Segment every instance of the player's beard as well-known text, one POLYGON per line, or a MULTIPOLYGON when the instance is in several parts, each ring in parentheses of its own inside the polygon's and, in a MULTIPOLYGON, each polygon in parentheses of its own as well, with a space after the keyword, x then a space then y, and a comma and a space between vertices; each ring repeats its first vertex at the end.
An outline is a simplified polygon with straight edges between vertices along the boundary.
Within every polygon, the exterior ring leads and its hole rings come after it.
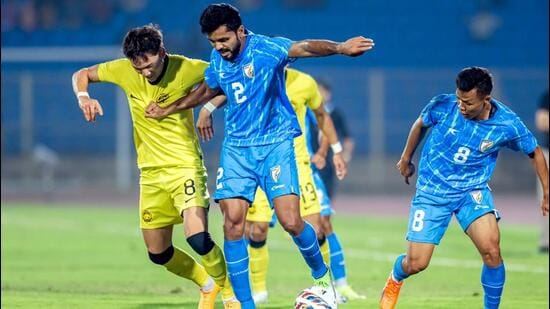
POLYGON ((222 53, 226 51, 227 50, 224 50, 220 51, 220 53, 225 60, 232 61, 238 56, 242 44, 238 37, 237 38, 237 42, 235 45, 235 47, 229 50, 230 52, 230 56, 228 57, 223 56, 223 54, 222 53))

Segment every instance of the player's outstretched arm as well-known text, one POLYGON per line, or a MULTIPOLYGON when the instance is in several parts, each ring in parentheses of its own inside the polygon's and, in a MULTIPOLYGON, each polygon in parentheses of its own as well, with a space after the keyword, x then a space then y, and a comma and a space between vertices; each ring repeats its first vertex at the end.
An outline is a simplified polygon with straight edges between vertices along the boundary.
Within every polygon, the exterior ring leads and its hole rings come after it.
POLYGON ((419 117, 414 123, 411 128, 407 139, 406 144, 400 159, 396 165, 396 166, 400 173, 404 178, 406 184, 409 184, 409 178, 413 175, 415 171, 415 167, 411 160, 413 156, 416 149, 422 140, 428 128, 424 127, 422 119, 419 117))
POLYGON ((375 44, 373 40, 362 36, 351 38, 344 42, 337 42, 326 40, 306 40, 294 42, 289 49, 288 54, 289 58, 316 57, 328 56, 336 54, 340 54, 355 57, 360 55, 373 48, 375 44))
POLYGON ((156 102, 151 102, 147 107, 145 111, 145 117, 148 118, 161 119, 171 114, 179 112, 186 109, 192 108, 198 105, 208 101, 221 92, 219 89, 212 89, 208 87, 204 81, 197 86, 197 88, 185 96, 177 100, 168 106, 164 108, 160 107, 156 102))
POLYGON ((88 91, 88 87, 89 83, 94 82, 100 82, 97 71, 98 65, 93 66, 88 68, 83 68, 75 72, 72 76, 72 84, 73 90, 78 101, 79 106, 82 111, 86 121, 89 122, 94 122, 97 114, 103 117, 103 110, 101 106, 97 100, 89 97, 88 91))
POLYGON ((347 175, 347 164, 343 156, 343 148, 340 142, 339 142, 335 127, 331 117, 326 111, 322 103, 318 108, 313 111, 316 117, 319 128, 323 134, 326 138, 332 149, 334 154, 333 157, 333 161, 337 178, 341 180, 347 175))
POLYGON ((538 145, 533 153, 529 155, 532 164, 538 176, 541 185, 543 190, 543 198, 541 202, 541 209, 543 216, 548 215, 549 211, 549 187, 548 180, 549 182, 548 176, 549 177, 547 165, 543 152, 538 145))
POLYGON ((197 130, 199 135, 204 141, 208 141, 213 138, 214 132, 213 128, 212 115, 214 110, 224 105, 227 99, 225 95, 218 95, 205 104, 204 104, 199 113, 196 123, 197 130))

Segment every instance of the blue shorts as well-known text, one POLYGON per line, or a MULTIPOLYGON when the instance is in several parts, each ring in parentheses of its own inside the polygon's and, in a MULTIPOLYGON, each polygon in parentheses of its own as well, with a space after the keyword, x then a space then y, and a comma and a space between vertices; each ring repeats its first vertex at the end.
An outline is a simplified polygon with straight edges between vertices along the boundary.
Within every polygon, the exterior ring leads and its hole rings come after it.
POLYGON ((488 213, 494 213, 497 219, 500 219, 499 213, 494 207, 492 195, 489 189, 470 191, 460 198, 451 200, 430 194, 417 190, 415 196, 412 201, 409 218, 408 231, 406 238, 410 242, 429 243, 438 245, 447 229, 453 214, 455 215, 464 232, 478 218, 488 213))
POLYGON ((333 215, 334 211, 331 207, 331 201, 329 197, 325 186, 321 177, 318 169, 312 166, 312 173, 317 196, 319 198, 321 207, 321 216, 328 216, 333 215))
POLYGON ((294 194, 300 197, 299 185, 299 181, 294 151, 294 144, 292 138, 283 142, 266 145, 241 147, 228 145, 224 145, 221 152, 220 165, 217 172, 216 185, 216 190, 214 196, 215 201, 231 198, 244 198, 251 204, 254 200, 256 190, 258 186, 265 192, 270 203, 272 203, 274 198, 285 195, 294 194))

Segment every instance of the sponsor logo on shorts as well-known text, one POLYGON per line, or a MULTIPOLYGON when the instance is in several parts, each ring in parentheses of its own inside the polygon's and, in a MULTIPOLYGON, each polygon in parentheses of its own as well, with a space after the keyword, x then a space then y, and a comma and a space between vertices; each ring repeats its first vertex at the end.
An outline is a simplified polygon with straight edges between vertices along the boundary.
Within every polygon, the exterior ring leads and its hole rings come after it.
POLYGON ((147 209, 142 212, 142 219, 143 221, 148 223, 152 221, 153 219, 152 213, 148 210, 147 209))
POLYGON ((283 184, 279 184, 281 185, 276 185, 271 188, 271 191, 276 191, 274 190, 280 189, 286 186, 283 184))
POLYGON ((487 205, 476 205, 474 208, 474 210, 485 209, 491 208, 487 205))
POLYGON ((272 179, 276 182, 278 182, 279 177, 281 172, 281 167, 282 166, 279 165, 275 166, 270 169, 271 173, 271 175, 272 179))

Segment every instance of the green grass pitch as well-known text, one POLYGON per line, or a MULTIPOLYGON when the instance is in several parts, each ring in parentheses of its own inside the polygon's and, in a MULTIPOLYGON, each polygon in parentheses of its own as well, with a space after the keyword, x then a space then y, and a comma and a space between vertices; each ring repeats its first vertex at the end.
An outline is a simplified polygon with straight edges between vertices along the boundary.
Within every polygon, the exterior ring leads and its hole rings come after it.
MULTIPOLYGON (((138 226, 138 214, 136 209, 129 207, 84 207, 80 205, 36 205, 1 203, 1 264, 2 308, 196 308, 198 289, 188 281, 182 280, 149 262, 138 226)), ((479 281, 481 262, 477 251, 454 221, 436 251, 429 268, 422 273, 407 280, 401 292, 398 308, 482 308, 483 294, 479 281)), ((394 258, 406 248, 405 239, 406 223, 403 219, 378 218, 337 214, 333 222, 345 248, 348 280, 356 290, 367 295, 367 300, 347 303, 340 308, 377 308, 379 295, 391 268, 394 258)), ((507 268, 507 278, 501 308, 548 308, 549 299, 548 268, 548 256, 536 253, 538 226, 503 225, 501 229, 502 249, 507 268)), ((291 308, 296 295, 312 283, 307 268, 290 238, 278 227, 270 230, 269 240, 271 264, 268 279, 270 303, 260 308, 291 308)), ((221 216, 217 207, 213 205, 210 221, 210 229, 217 243, 222 244, 221 216)), ((175 229, 175 244, 190 252, 183 235, 183 230, 180 226, 175 229)), ((220 300, 217 308, 223 308, 220 300)))

